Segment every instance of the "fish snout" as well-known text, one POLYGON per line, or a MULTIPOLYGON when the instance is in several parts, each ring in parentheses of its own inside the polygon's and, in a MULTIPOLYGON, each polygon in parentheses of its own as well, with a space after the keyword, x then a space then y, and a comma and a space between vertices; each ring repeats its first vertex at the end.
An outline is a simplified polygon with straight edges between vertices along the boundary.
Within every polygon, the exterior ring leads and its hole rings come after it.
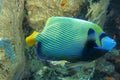
POLYGON ((103 37, 101 41, 102 45, 102 49, 103 48, 106 50, 112 50, 116 45, 117 44, 115 40, 109 37, 103 37))

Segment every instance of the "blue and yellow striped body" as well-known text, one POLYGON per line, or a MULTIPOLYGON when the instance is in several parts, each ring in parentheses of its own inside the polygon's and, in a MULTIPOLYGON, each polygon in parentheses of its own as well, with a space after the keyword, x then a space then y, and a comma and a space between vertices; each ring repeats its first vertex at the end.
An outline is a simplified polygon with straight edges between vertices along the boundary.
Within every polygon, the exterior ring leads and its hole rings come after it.
POLYGON ((37 48, 39 49, 39 53, 37 54, 40 54, 48 58, 57 59, 73 59, 80 58, 82 55, 83 50, 87 41, 88 41, 88 33, 89 29, 93 29, 95 32, 95 34, 94 39, 96 44, 100 47, 101 45, 99 37, 100 34, 103 33, 103 30, 97 25, 93 23, 83 20, 71 18, 65 17, 52 17, 50 18, 49 18, 42 32, 36 35, 35 37, 35 41, 41 43, 41 45, 37 48))

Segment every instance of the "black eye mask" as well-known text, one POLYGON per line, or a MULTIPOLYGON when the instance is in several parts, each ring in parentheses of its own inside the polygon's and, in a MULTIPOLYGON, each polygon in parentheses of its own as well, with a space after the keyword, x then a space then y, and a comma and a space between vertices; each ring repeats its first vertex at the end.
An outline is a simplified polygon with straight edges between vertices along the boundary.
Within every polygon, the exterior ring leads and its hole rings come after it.
POLYGON ((93 29, 89 29, 88 32, 88 40, 95 40, 95 31, 93 29))

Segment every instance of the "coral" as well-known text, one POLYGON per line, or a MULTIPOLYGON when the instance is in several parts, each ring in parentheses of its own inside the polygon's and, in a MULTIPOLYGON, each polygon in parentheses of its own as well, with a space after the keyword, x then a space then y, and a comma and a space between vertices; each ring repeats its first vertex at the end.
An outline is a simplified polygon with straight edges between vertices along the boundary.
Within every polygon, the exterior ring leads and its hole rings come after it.
MULTIPOLYGON (((49 80, 47 79, 52 80, 79 80, 77 79, 84 80, 89 80, 92 76, 94 72, 95 67, 94 69, 93 65, 94 67, 94 62, 90 62, 92 63, 85 64, 85 65, 81 63, 81 67, 76 67, 72 68, 69 66, 67 66, 67 64, 71 64, 72 63, 68 63, 64 65, 64 66, 60 64, 56 64, 54 65, 53 63, 47 64, 47 66, 44 65, 44 67, 40 68, 41 69, 37 71, 33 76, 34 76, 34 80, 40 80, 38 79, 45 80, 49 80)), ((54 63, 61 63, 59 62, 55 61, 57 62, 54 63)), ((65 62, 63 61, 61 62, 63 63, 65 62)))
POLYGON ((51 61, 51 64, 54 65, 58 65, 65 66, 66 62, 67 63, 69 62, 65 60, 62 60, 58 61, 51 61))
POLYGON ((88 19, 88 20, 96 23, 102 26, 103 26, 104 22, 102 21, 105 21, 106 13, 107 13, 107 9, 109 4, 109 0, 104 1, 106 0, 100 0, 99 2, 93 3, 91 0, 89 1, 90 5, 88 9, 88 14, 87 12, 86 16, 88 19))

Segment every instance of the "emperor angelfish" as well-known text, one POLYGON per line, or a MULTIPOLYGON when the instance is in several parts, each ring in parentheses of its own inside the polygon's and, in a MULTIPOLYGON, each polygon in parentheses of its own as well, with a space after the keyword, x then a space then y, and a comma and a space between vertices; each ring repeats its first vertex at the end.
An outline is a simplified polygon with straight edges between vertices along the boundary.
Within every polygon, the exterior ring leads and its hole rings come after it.
POLYGON ((42 32, 40 33, 39 33, 35 31, 29 36, 26 39, 26 44, 29 46, 33 46, 37 41, 37 54, 40 59, 47 60, 65 60, 73 62, 76 61, 91 61, 96 59, 102 56, 107 52, 111 50, 115 47, 116 43, 113 39, 106 35, 106 33, 102 30, 100 26, 91 22, 80 19, 71 18, 67 17, 52 17, 48 19, 44 28, 42 32))

